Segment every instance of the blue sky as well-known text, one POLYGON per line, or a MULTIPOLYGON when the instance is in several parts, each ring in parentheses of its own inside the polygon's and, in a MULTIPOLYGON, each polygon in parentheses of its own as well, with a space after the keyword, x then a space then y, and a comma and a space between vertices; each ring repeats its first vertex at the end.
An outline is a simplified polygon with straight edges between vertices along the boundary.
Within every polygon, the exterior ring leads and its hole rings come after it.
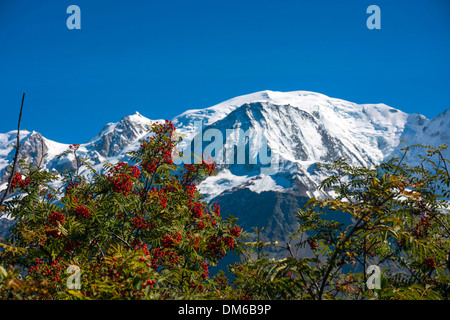
POLYGON ((450 1, 446 0, 313 0, 185 0, 109 1, 97 0, 48 0, 44 1, 0 0, 0 133, 16 129, 22 92, 27 92, 21 128, 38 131, 50 139, 66 143, 84 143, 97 134, 107 122, 118 122, 122 117, 137 111, 151 119, 170 119, 188 109, 207 107, 236 96, 266 89, 283 91, 308 90, 359 103, 384 103, 409 113, 421 113, 430 119, 450 106, 450 1), (381 8, 381 30, 370 30, 366 27, 367 7, 374 4, 381 8), (73 3, 81 8, 81 30, 68 30, 66 8, 73 3))

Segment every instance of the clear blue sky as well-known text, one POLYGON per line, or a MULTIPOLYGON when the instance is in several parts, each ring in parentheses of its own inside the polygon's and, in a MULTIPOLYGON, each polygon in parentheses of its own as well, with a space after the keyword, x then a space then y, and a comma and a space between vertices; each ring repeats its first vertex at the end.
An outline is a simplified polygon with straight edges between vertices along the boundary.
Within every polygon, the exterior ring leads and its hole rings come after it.
POLYGON ((0 0, 0 133, 16 129, 22 91, 26 93, 22 128, 37 131, 50 139, 66 143, 84 143, 97 134, 107 122, 117 122, 124 116, 138 111, 151 119, 170 119, 188 109, 207 107, 236 96, 266 89, 283 91, 308 90, 359 103, 384 103, 409 113, 421 113, 430 119, 450 106, 450 0, 210 0, 149 0, 145 1, 87 0, 47 0, 43 1, 0 0), (81 30, 70 30, 66 28, 67 8, 72 3, 81 8, 81 30), (373 3, 381 8, 381 30, 368 30, 366 8, 373 3))

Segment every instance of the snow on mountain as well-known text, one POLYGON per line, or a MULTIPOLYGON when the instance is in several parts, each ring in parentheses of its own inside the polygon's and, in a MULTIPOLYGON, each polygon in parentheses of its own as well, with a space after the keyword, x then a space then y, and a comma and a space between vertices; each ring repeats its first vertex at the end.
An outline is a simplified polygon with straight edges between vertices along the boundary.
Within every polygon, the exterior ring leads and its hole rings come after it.
MULTIPOLYGON (((440 146, 445 144, 450 147, 450 108, 429 120, 422 115, 409 115, 407 123, 403 131, 401 138, 410 144, 417 144, 428 145, 434 147, 440 146)), ((405 161, 412 165, 417 165, 421 161, 417 154, 423 154, 423 151, 419 148, 413 148, 405 155, 405 161)), ((399 157, 403 155, 403 151, 398 148, 392 154, 399 157)), ((442 152, 446 156, 446 160, 450 158, 450 150, 448 149, 442 152)))
MULTIPOLYGON (((241 186, 258 193, 268 189, 277 190, 291 189, 304 196, 319 196, 317 185, 323 177, 317 166, 318 163, 330 162, 340 157, 345 157, 355 164, 371 166, 399 153, 400 139, 406 139, 410 144, 421 143, 436 145, 448 143, 450 116, 449 110, 430 120, 419 114, 408 114, 383 104, 358 104, 317 93, 306 91, 280 92, 266 90, 233 98, 208 108, 188 110, 172 120, 177 129, 184 137, 181 148, 188 146, 201 129, 194 126, 202 121, 201 134, 210 129, 220 130, 223 137, 221 153, 225 154, 234 148, 238 137, 227 135, 227 129, 242 129, 248 136, 249 144, 245 146, 246 158, 250 152, 265 152, 277 160, 277 167, 273 174, 267 175, 261 173, 262 164, 252 165, 219 164, 218 176, 207 178, 200 186, 207 199, 212 199, 224 191, 241 186)), ((147 133, 147 125, 154 122, 137 112, 116 123, 109 123, 94 137, 88 142, 80 145, 79 153, 90 157, 93 165, 99 169, 105 161, 115 162, 126 157, 127 152, 137 147, 138 143, 147 133)), ((70 155, 59 160, 54 157, 68 149, 69 145, 58 143, 42 137, 39 133, 21 130, 21 155, 32 161, 38 161, 45 153, 44 166, 50 169, 63 170, 74 165, 70 155)), ((16 130, 0 135, 0 182, 5 182, 5 168, 13 159, 16 130)), ((209 144, 204 140, 203 148, 209 144)))
MULTIPOLYGON (((0 191, 5 187, 3 182, 7 179, 6 172, 5 172, 8 166, 12 163, 15 153, 15 146, 17 142, 17 130, 16 130, 5 133, 0 133, 0 191)), ((34 132, 30 132, 26 130, 21 130, 19 136, 20 142, 24 149, 30 149, 30 141, 35 140, 36 136, 40 134, 34 132)), ((33 150, 34 155, 40 151, 33 150)))
MULTIPOLYGON (((332 161, 344 156, 352 164, 370 167, 399 154, 402 139, 411 144, 450 145, 450 140, 448 134, 450 126, 448 111, 430 120, 419 114, 408 114, 383 104, 358 104, 316 93, 304 91, 285 92, 264 91, 234 98, 209 108, 187 111, 174 119, 174 124, 186 134, 185 147, 199 135, 213 129, 220 131, 222 138, 221 149, 214 151, 225 155, 238 140, 234 135, 227 135, 227 130, 239 129, 248 134, 245 149, 247 160, 245 164, 222 163, 218 165, 217 175, 208 178, 198 186, 208 202, 218 202, 237 216, 244 227, 257 226, 266 228, 262 236, 267 240, 281 240, 296 230, 297 226, 295 217, 299 207, 310 197, 321 197, 328 196, 316 188, 325 177, 325 171, 319 169, 318 164, 332 161), (250 164, 251 148, 259 150, 267 148, 267 152, 277 161, 278 166, 269 174, 263 174, 261 168, 266 167, 260 163, 250 164), (195 121, 202 121, 202 133, 195 126, 195 121), (267 141, 267 147, 261 142, 267 141)), ((204 139, 203 149, 208 145, 210 139, 204 139)))
POLYGON ((377 163, 393 152, 398 143, 408 118, 408 114, 382 104, 360 105, 339 99, 331 98, 321 94, 304 91, 285 92, 263 91, 234 98, 209 108, 188 111, 173 119, 175 127, 180 127, 187 135, 187 139, 192 138, 195 132, 194 121, 202 121, 205 128, 213 125, 217 127, 220 122, 223 127, 232 128, 250 126, 263 130, 272 150, 279 153, 283 153, 284 157, 293 162, 326 160, 330 150, 320 142, 328 137, 339 140, 340 144, 362 164, 377 163), (248 123, 244 124, 244 118, 248 123))
MULTIPOLYGON (((420 115, 410 115, 383 104, 358 104, 316 93, 304 91, 285 92, 264 91, 234 98, 209 108, 187 111, 174 119, 174 124, 186 132, 187 140, 193 140, 198 129, 194 127, 194 121, 202 121, 203 132, 209 129, 219 129, 225 138, 227 129, 241 129, 245 132, 252 130, 248 139, 254 143, 257 136, 264 136, 269 153, 278 159, 279 167, 276 172, 268 177, 260 173, 260 166, 250 165, 224 165, 229 171, 225 174, 209 178, 200 185, 208 200, 229 189, 231 184, 235 189, 239 180, 241 186, 250 188, 260 180, 272 180, 271 184, 274 189, 292 189, 302 196, 321 196, 316 187, 324 177, 317 168, 318 163, 330 162, 341 157, 347 158, 355 165, 372 166, 393 155, 400 144, 400 139, 406 138, 405 130, 414 135, 411 143, 416 143, 420 138, 419 132, 428 120, 420 115)), ((235 141, 228 143, 224 137, 221 153, 225 154, 235 141)), ((265 147, 256 143, 252 147, 259 149, 265 147)), ((255 193, 263 189, 254 187, 255 193)), ((247 145, 246 150, 247 157, 249 150, 247 145)))
MULTIPOLYGON (((100 170, 105 162, 111 162, 113 163, 126 158, 128 152, 137 148, 140 139, 144 138, 148 133, 147 126, 157 121, 161 122, 164 120, 151 120, 136 112, 135 114, 127 116, 116 123, 109 123, 93 138, 88 142, 80 145, 78 150, 79 154, 90 158, 91 164, 94 168, 100 170)), ((57 160, 56 156, 69 149, 70 144, 63 144, 47 139, 38 133, 21 130, 21 146, 19 156, 24 157, 29 162, 42 162, 42 167, 51 170, 62 171, 73 167, 75 158, 70 154, 57 160)), ((5 134, 0 134, 0 190, 5 184, 7 178, 6 167, 11 164, 15 153, 14 145, 16 142, 16 135, 17 131, 11 131, 5 134)))
MULTIPOLYGON (((220 133, 219 141, 215 141, 214 156, 223 155, 222 162, 217 161, 217 174, 206 179, 198 186, 208 202, 218 201, 224 209, 237 216, 244 226, 264 226, 266 239, 277 240, 296 229, 295 213, 308 197, 321 197, 326 195, 316 188, 325 175, 318 165, 344 157, 354 164, 370 167, 393 156, 401 155, 401 138, 412 144, 425 144, 436 146, 450 143, 450 109, 430 120, 419 114, 408 114, 383 104, 359 104, 308 91, 279 92, 267 90, 233 98, 208 108, 189 110, 172 119, 177 131, 185 137, 179 149, 193 146, 201 140, 202 146, 201 151, 211 151, 212 138, 202 135, 208 132, 220 133), (235 144, 244 141, 245 163, 237 164, 238 151, 235 144), (274 160, 270 163, 262 161, 269 156, 274 160), (242 137, 237 134, 239 129, 247 136, 242 137)), ((127 152, 138 148, 140 140, 148 135, 147 126, 159 120, 150 120, 137 112, 114 123, 109 123, 94 137, 88 142, 80 145, 79 153, 90 157, 93 167, 100 170, 104 163, 125 160, 127 152)), ((48 140, 38 133, 21 130, 21 156, 25 156, 29 161, 42 161, 43 168, 60 171, 74 166, 74 159, 70 155, 59 159, 55 157, 68 149, 70 145, 48 140)), ((0 191, 6 184, 6 166, 12 162, 15 151, 13 147, 16 139, 16 131, 0 134, 0 191)), ((449 150, 444 153, 449 159, 449 150)))

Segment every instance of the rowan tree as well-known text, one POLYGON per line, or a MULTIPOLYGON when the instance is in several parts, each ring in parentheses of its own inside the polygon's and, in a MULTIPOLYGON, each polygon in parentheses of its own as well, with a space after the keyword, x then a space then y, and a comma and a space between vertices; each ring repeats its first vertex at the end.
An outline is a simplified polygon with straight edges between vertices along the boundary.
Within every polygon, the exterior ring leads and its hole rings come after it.
POLYGON ((220 281, 210 276, 210 268, 215 265, 230 251, 239 253, 241 230, 233 217, 222 218, 219 205, 209 206, 202 198, 197 186, 202 179, 214 173, 215 163, 203 160, 201 164, 185 164, 177 167, 173 161, 176 156, 175 147, 181 140, 170 120, 164 123, 151 125, 149 136, 142 140, 139 149, 129 153, 129 162, 107 163, 99 173, 90 164, 89 159, 80 155, 79 145, 73 145, 60 156, 73 157, 76 167, 58 174, 41 169, 38 165, 21 162, 22 170, 14 175, 12 186, 15 195, 12 200, 5 202, 5 212, 16 220, 7 239, 2 240, 0 263, 5 266, 12 266, 11 270, 0 269, 5 278, 12 277, 17 280, 16 285, 0 285, 2 298, 34 299, 165 299, 207 297, 220 299, 222 292, 216 288, 227 286, 221 273, 218 277, 220 281), (79 274, 68 274, 69 265, 79 269, 79 274), (79 277, 81 288, 72 287, 74 277, 79 277), (21 279, 13 277, 22 274, 21 279))
MULTIPOLYGON (((334 191, 335 196, 328 199, 310 199, 304 208, 298 211, 299 230, 291 236, 286 245, 287 257, 281 260, 269 259, 257 253, 258 259, 249 258, 243 263, 239 263, 231 267, 242 296, 255 299, 448 299, 450 295, 450 221, 448 201, 450 193, 449 160, 445 159, 442 152, 447 146, 437 148, 416 145, 403 148, 404 156, 413 148, 423 148, 427 153, 420 156, 420 165, 410 166, 403 162, 404 158, 394 158, 373 168, 350 165, 344 158, 326 166, 329 176, 320 183, 323 190, 334 191), (375 275, 368 273, 369 266, 378 266, 381 271, 378 284, 373 290, 368 288, 368 279, 375 275), (299 256, 297 248, 311 252, 299 256)), ((251 245, 259 251, 266 246, 273 245, 256 240, 251 245)))

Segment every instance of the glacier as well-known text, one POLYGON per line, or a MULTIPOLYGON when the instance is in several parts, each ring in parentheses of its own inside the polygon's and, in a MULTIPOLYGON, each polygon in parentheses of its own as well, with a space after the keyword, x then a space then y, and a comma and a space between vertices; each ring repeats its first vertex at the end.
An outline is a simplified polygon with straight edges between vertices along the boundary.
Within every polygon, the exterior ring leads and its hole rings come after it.
MULTIPOLYGON (((277 165, 268 175, 263 169, 268 166, 260 162, 239 164, 223 162, 217 165, 216 175, 207 178, 199 186, 205 201, 212 202, 218 201, 224 210, 239 218, 239 223, 245 227, 257 226, 265 228, 264 237, 272 241, 283 241, 288 235, 296 230, 296 211, 311 197, 319 198, 329 196, 317 188, 327 174, 317 165, 331 162, 341 157, 347 158, 350 163, 370 168, 392 157, 402 155, 403 139, 410 145, 417 144, 436 146, 445 144, 450 145, 450 108, 430 120, 420 114, 409 114, 381 103, 375 104, 359 104, 313 92, 305 91, 284 92, 265 90, 230 99, 213 106, 201 109, 191 109, 171 119, 183 139, 178 148, 183 149, 194 143, 196 137, 211 128, 222 133, 223 139, 220 152, 227 152, 236 147, 226 139, 228 129, 251 131, 252 148, 265 148, 277 165)), ((127 159, 127 152, 137 148, 140 140, 149 135, 146 126, 164 119, 152 120, 137 112, 123 118, 118 123, 107 123, 100 132, 88 142, 80 144, 79 153, 90 158, 92 166, 100 171, 106 161, 112 163, 127 159)), ((74 166, 74 160, 69 156, 59 159, 55 156, 68 149, 69 145, 47 139, 37 132, 21 130, 21 155, 31 162, 42 162, 42 167, 49 170, 60 171, 74 166)), ((16 130, 0 134, 0 190, 6 188, 7 175, 6 168, 13 160, 16 130)), ((414 149, 404 160, 413 162, 419 150, 414 149)), ((245 144, 246 155, 251 155, 250 144, 245 144)), ((444 150, 444 156, 449 159, 449 150, 444 150)))

